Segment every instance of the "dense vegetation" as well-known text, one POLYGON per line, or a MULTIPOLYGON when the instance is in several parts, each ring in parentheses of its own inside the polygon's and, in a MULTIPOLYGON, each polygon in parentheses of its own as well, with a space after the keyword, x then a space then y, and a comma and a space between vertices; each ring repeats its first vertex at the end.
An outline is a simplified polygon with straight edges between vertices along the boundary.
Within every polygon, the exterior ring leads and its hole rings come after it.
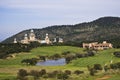
POLYGON ((115 52, 113 53, 116 57, 120 57, 120 52, 115 52))
MULTIPOLYGON (((30 44, 26 44, 16 43, 17 44, 12 43, 4 44, 5 43, 0 43, 0 58, 12 57, 12 55, 11 54, 23 52, 29 52, 31 49, 36 48, 40 46, 44 46, 47 44, 40 44, 37 42, 31 42, 30 44)), ((47 46, 49 46, 48 44, 47 46)))
MULTIPOLYGON (((34 29, 35 35, 36 33, 36 38, 40 39, 44 39, 46 33, 48 33, 51 40, 52 39, 56 37, 60 37, 63 38, 65 42, 68 42, 69 40, 69 43, 73 42, 72 44, 84 42, 97 41, 101 42, 101 41, 105 40, 112 43, 114 46, 115 47, 120 47, 120 19, 119 17, 104 17, 100 18, 91 22, 78 24, 72 25, 62 25, 50 26, 46 28, 40 29, 34 29)), ((29 33, 29 30, 24 30, 26 31, 23 31, 13 36, 12 36, 4 41, 2 41, 6 43, 13 42, 14 38, 18 38, 16 39, 19 40, 23 39, 24 35, 24 34, 29 33)))

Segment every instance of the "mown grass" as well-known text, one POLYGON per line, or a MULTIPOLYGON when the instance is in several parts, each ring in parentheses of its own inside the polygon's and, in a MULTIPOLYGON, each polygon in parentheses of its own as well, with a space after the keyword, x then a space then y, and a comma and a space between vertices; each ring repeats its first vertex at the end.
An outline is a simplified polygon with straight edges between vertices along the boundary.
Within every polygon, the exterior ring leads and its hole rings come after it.
POLYGON ((39 56, 40 55, 49 55, 47 56, 55 54, 60 54, 64 52, 65 51, 69 51, 75 53, 82 53, 84 49, 82 48, 77 47, 63 46, 51 46, 49 47, 42 47, 36 48, 32 50, 31 51, 30 53, 26 53, 14 54, 16 57, 15 58, 7 59, 0 59, 0 66, 3 65, 9 65, 7 66, 14 65, 21 65, 21 60, 29 58, 35 58, 39 56))
POLYGON ((6 73, 0 73, 0 80, 16 80, 16 77, 17 76, 13 75, 6 73))
POLYGON ((117 74, 113 75, 108 79, 106 80, 120 80, 120 74, 117 74))
MULTIPOLYGON (((84 49, 83 48, 67 46, 50 46, 48 47, 39 47, 31 50, 31 52, 27 53, 25 53, 13 54, 17 57, 14 58, 6 59, 0 59, 0 80, 1 80, 5 77, 6 80, 9 76, 11 78, 10 80, 14 79, 19 69, 26 69, 28 71, 33 70, 37 70, 46 69, 49 73, 49 71, 58 70, 69 70, 73 71, 78 70, 82 70, 86 72, 87 71, 87 67, 85 66, 89 65, 93 65, 97 63, 98 64, 104 65, 106 64, 110 64, 111 59, 114 62, 112 63, 119 62, 120 62, 120 59, 116 57, 112 54, 115 51, 120 51, 120 49, 111 49, 102 51, 98 51, 96 55, 92 57, 80 58, 72 61, 70 64, 62 66, 28 66, 21 64, 21 62, 23 59, 34 58, 39 56, 40 55, 45 55, 49 56, 55 54, 60 54, 66 51, 69 51, 73 53, 84 53, 84 49)), ((86 79, 83 80, 93 80, 97 77, 91 77, 91 76, 86 79)), ((80 80, 81 77, 79 76, 78 76, 73 79, 80 80)), ((82 78, 84 77, 83 75, 82 78)), ((112 80, 111 78, 110 80, 112 80)))
POLYGON ((31 50, 32 53, 36 55, 47 55, 60 54, 64 52, 69 51, 75 53, 83 53, 83 50, 85 49, 77 47, 65 46, 52 46, 50 47, 43 47, 39 48, 41 47, 31 50))
POLYGON ((73 66, 84 67, 88 66, 87 65, 91 66, 89 65, 99 64, 103 65, 108 64, 110 64, 111 60, 114 64, 116 62, 120 62, 120 59, 114 56, 113 53, 115 51, 120 51, 120 49, 108 49, 110 50, 105 50, 97 52, 95 56, 91 57, 82 58, 72 61, 73 62, 69 65, 73 66))

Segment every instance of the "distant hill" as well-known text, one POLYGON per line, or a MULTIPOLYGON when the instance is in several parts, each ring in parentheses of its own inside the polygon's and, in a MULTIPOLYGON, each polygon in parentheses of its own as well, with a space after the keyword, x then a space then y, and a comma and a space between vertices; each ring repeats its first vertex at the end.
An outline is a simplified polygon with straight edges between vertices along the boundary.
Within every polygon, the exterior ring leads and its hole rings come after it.
MULTIPOLYGON (((55 37, 59 37, 64 38, 62 39, 66 42, 70 41, 73 42, 79 42, 96 41, 101 41, 106 40, 113 43, 114 44, 118 45, 119 42, 120 44, 120 17, 102 17, 98 19, 91 22, 82 23, 73 25, 60 25, 50 26, 45 28, 39 29, 33 29, 36 35, 36 38, 42 39, 44 38, 46 33, 48 33, 50 38, 53 39, 55 37)), ((16 38, 19 40, 23 39, 24 35, 24 34, 29 33, 30 29, 29 30, 25 30, 21 32, 10 37, 3 41, 3 43, 9 43, 13 42, 13 39, 16 38)))

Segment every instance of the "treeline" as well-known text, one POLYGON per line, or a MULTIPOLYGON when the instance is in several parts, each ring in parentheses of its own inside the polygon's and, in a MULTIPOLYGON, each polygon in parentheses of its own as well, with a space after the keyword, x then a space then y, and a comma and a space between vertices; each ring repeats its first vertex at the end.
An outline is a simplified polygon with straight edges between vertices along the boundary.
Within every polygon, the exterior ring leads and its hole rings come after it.
POLYGON ((101 64, 95 64, 91 67, 92 66, 87 66, 88 70, 90 75, 93 76, 97 73, 98 73, 103 70, 105 71, 103 72, 108 74, 109 73, 114 73, 115 75, 115 73, 119 74, 120 70, 120 62, 116 62, 118 63, 113 63, 106 65, 102 66, 101 64))
MULTIPOLYGON (((120 62, 116 62, 118 63, 113 63, 106 65, 102 66, 101 64, 95 64, 91 66, 88 65, 87 67, 88 71, 88 73, 84 73, 86 72, 78 69, 76 70, 55 70, 51 71, 53 70, 47 71, 46 69, 36 70, 32 70, 28 71, 24 69, 20 69, 17 74, 17 79, 20 80, 30 80, 28 79, 33 80, 39 80, 39 79, 41 80, 46 79, 46 80, 51 78, 51 79, 55 78, 53 79, 64 80, 68 80, 73 78, 73 76, 75 80, 75 77, 83 75, 85 80, 87 80, 87 79, 89 75, 91 76, 95 76, 101 74, 101 72, 105 74, 103 75, 114 74, 120 74, 120 62)), ((82 76, 81 79, 83 78, 82 76)))
POLYGON ((68 46, 76 46, 80 47, 80 45, 76 43, 58 43, 48 44, 50 45, 46 44, 41 44, 37 42, 31 42, 30 44, 26 44, 16 43, 17 44, 11 43, 0 43, 0 58, 5 58, 10 54, 24 52, 29 52, 31 49, 44 46, 65 46, 63 45, 68 46))
POLYGON ((47 71, 46 69, 36 70, 31 70, 29 73, 28 71, 24 69, 20 69, 18 72, 17 77, 18 80, 29 80, 29 76, 32 76, 30 77, 31 79, 32 80, 39 80, 46 79, 46 80, 50 78, 54 78, 58 80, 66 80, 70 78, 73 74, 77 75, 84 74, 84 71, 78 70, 73 71, 69 70, 61 71, 63 70, 61 70, 47 71))
POLYGON ((5 58, 10 54, 24 52, 28 52, 33 48, 41 46, 44 46, 42 45, 37 42, 32 42, 29 44, 23 44, 19 43, 13 44, 15 43, 4 44, 0 43, 0 58, 5 58))

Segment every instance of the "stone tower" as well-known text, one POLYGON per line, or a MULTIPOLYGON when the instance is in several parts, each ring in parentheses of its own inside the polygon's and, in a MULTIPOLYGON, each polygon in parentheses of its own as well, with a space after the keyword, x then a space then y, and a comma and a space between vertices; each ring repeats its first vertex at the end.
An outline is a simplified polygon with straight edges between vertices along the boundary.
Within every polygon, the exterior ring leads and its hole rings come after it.
POLYGON ((17 43, 16 37, 15 39, 14 37, 14 42, 12 43, 17 43))
POLYGON ((24 36, 24 40, 27 41, 28 41, 28 37, 26 33, 24 36))
POLYGON ((50 39, 49 41, 48 33, 46 33, 46 35, 45 40, 47 44, 50 44, 50 39))
POLYGON ((58 42, 60 43, 63 43, 63 39, 61 38, 60 37, 58 42))
POLYGON ((55 37, 53 42, 56 43, 57 41, 57 39, 55 37))
POLYGON ((31 30, 29 36, 30 41, 35 41, 35 35, 33 30, 31 30))
POLYGON ((23 45, 24 44, 28 44, 29 42, 29 40, 27 34, 24 35, 24 40, 22 40, 23 45))

